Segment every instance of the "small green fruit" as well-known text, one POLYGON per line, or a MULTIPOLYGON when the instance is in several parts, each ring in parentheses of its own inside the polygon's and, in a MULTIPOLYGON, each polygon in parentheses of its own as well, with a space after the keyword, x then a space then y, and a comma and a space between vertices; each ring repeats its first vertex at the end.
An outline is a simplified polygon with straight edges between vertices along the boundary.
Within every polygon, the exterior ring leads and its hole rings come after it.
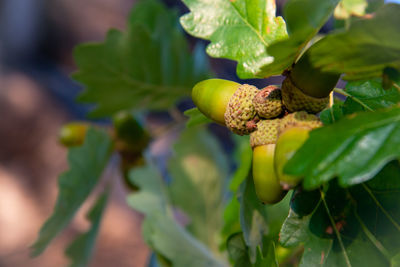
POLYGON ((131 113, 125 111, 121 111, 113 117, 114 132, 116 139, 116 149, 119 151, 126 151, 132 154, 141 153, 144 148, 146 148, 150 140, 150 136, 149 135, 131 113))
POLYGON ((66 147, 79 146, 83 144, 86 134, 87 131, 90 125, 84 122, 72 122, 67 124, 63 125, 59 132, 59 136, 58 138, 59 142, 65 146, 66 147))
POLYGON ((302 146, 309 136, 310 128, 306 127, 291 127, 280 134, 276 144, 274 168, 281 185, 286 191, 296 186, 301 181, 303 177, 285 174, 283 171, 285 165, 293 156, 298 149, 302 146))
POLYGON ((317 128, 322 126, 320 119, 316 116, 312 114, 308 114, 308 113, 304 111, 300 111, 298 112, 290 113, 280 120, 279 128, 278 131, 278 135, 283 132, 287 129, 293 127, 302 127, 312 129, 317 128))
POLYGON ((230 99, 235 92, 241 85, 238 83, 232 81, 220 79, 209 79, 200 82, 195 85, 192 91, 192 98, 194 103, 201 112, 209 118, 220 124, 225 125, 225 120, 224 115, 230 99))
POLYGON ((264 203, 269 204, 273 204, 281 201, 287 192, 283 190, 275 173, 274 166, 274 158, 275 144, 269 144, 265 145, 257 146, 253 149, 253 166, 252 164, 253 177, 256 193, 259 199, 264 203))
POLYGON ((317 113, 323 110, 327 105, 329 101, 329 97, 318 98, 307 95, 300 90, 293 82, 289 75, 282 83, 282 100, 283 104, 290 112, 301 111, 306 111, 310 113, 317 113))
POLYGON ((283 107, 282 100, 281 91, 278 87, 274 85, 270 85, 259 91, 256 95, 253 100, 253 104, 256 111, 259 116, 263 118, 269 119, 278 117, 279 115, 283 113, 283 107))
POLYGON ((226 126, 233 132, 239 135, 244 135, 249 134, 256 129, 255 120, 256 112, 253 105, 253 100, 255 96, 259 91, 255 86, 244 84, 239 87, 235 92, 230 99, 224 115, 225 121, 226 126))

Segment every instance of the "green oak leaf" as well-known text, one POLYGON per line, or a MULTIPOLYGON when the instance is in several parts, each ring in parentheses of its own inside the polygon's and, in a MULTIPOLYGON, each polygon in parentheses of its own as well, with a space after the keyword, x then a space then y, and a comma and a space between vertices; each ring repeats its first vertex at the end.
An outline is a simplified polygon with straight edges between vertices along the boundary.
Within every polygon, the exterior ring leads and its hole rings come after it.
POLYGON ((68 154, 69 170, 60 175, 58 185, 59 193, 53 213, 44 224, 40 230, 39 236, 32 246, 32 255, 37 256, 43 252, 51 241, 66 227, 71 220, 78 209, 92 191, 98 182, 101 175, 108 161, 111 154, 112 143, 110 137, 104 131, 91 128, 88 130, 83 146, 70 148, 68 154))
POLYGON ((199 125, 205 124, 213 122, 212 120, 208 118, 196 108, 191 108, 193 109, 186 110, 183 114, 189 117, 189 119, 186 124, 187 129, 188 128, 193 127, 199 125))
POLYGON ((269 0, 265 1, 259 0, 254 1, 238 0, 234 1, 220 0, 209 1, 207 0, 182 0, 191 12, 181 17, 181 23, 184 29, 193 36, 211 41, 207 48, 207 52, 211 57, 225 58, 237 61, 237 73, 240 78, 262 78, 266 77, 265 73, 260 68, 272 62, 273 58, 267 53, 266 48, 274 42, 285 39, 287 36, 284 20, 280 17, 276 17, 275 0, 269 0))
POLYGON ((163 257, 174 266, 180 267, 193 266, 197 267, 208 266, 225 266, 204 244, 199 241, 186 229, 174 220, 174 211, 171 200, 169 197, 167 186, 163 180, 159 172, 151 164, 146 166, 133 169, 129 175, 132 182, 140 188, 140 192, 131 194, 128 198, 128 203, 131 207, 145 215, 145 220, 143 221, 142 228, 143 237, 146 242, 155 252, 163 257))
POLYGON ((285 166, 285 173, 304 176, 303 186, 307 189, 312 189, 317 188, 324 183, 337 176, 342 186, 348 186, 364 182, 370 179, 389 161, 400 156, 400 108, 395 106, 395 108, 373 112, 363 113, 357 113, 342 119, 336 123, 315 130, 310 133, 310 137, 285 166))
MULTIPOLYGON (((304 251, 300 266, 304 267, 315 266, 351 266, 355 267, 370 266, 390 266, 390 262, 398 252, 400 241, 400 216, 398 205, 400 198, 400 165, 396 160, 389 164, 373 179, 363 184, 346 189, 339 187, 335 181, 331 182, 320 191, 322 199, 311 206, 315 208, 310 214, 304 215, 299 214, 296 210, 309 209, 310 202, 297 203, 297 198, 293 199, 290 213, 281 231, 281 244, 287 246, 304 244, 304 251)), ((307 190, 298 194, 308 194, 307 190)))
POLYGON ((222 206, 225 186, 227 182, 229 165, 227 157, 220 147, 215 137, 208 133, 205 128, 191 128, 182 132, 179 138, 173 147, 173 154, 168 163, 168 171, 171 177, 171 181, 168 188, 171 203, 182 211, 189 217, 189 221, 186 227, 196 238, 205 244, 213 251, 218 252, 218 242, 217 242, 222 224, 222 206))
POLYGON ((88 266, 89 261, 93 251, 96 239, 100 226, 102 215, 107 203, 108 195, 108 190, 98 197, 96 202, 87 215, 88 220, 91 222, 91 227, 87 232, 82 234, 75 239, 68 247, 65 252, 72 262, 71 261, 70 267, 81 267, 88 266))
POLYGON ((397 29, 400 24, 400 4, 387 4, 378 10, 375 14, 368 18, 361 19, 354 21, 346 31, 341 31, 327 36, 312 46, 309 50, 311 60, 314 65, 324 71, 347 74, 344 78, 349 80, 362 79, 381 76, 385 67, 389 67, 400 68, 400 31, 397 29))
POLYGON ((120 110, 131 109, 135 110, 148 109, 167 109, 174 105, 177 100, 185 96, 189 96, 192 85, 199 81, 208 77, 208 67, 205 55, 201 48, 194 50, 194 56, 190 52, 187 42, 182 32, 177 25, 178 18, 175 12, 167 10, 160 2, 153 0, 141 1, 135 5, 130 16, 129 23, 125 32, 110 30, 104 42, 83 44, 76 47, 74 56, 79 70, 72 76, 86 88, 79 97, 80 101, 97 105, 90 115, 97 117, 112 115, 120 110))
POLYGON ((212 254, 210 252, 206 246, 205 246, 196 239, 187 231, 170 217, 160 214, 155 213, 155 214, 148 215, 142 224, 143 234, 145 240, 152 249, 159 253, 170 261, 174 267, 188 267, 186 266, 201 267, 207 266, 214 267, 221 267, 228 266, 218 259, 212 254))
POLYGON ((358 81, 354 81, 347 83, 346 88, 346 92, 349 96, 344 103, 343 108, 344 114, 349 114, 360 111, 368 111, 375 110, 383 108, 391 107, 400 102, 400 91, 393 86, 387 90, 383 89, 381 79, 374 79, 376 80, 358 81))
POLYGON ((318 32, 330 17, 340 0, 290 0, 285 4, 283 12, 289 35, 288 39, 278 41, 274 43, 267 48, 267 52, 275 59, 272 63, 262 66, 261 72, 265 76, 277 75, 282 73, 286 69, 290 67, 297 59, 307 44, 318 32))

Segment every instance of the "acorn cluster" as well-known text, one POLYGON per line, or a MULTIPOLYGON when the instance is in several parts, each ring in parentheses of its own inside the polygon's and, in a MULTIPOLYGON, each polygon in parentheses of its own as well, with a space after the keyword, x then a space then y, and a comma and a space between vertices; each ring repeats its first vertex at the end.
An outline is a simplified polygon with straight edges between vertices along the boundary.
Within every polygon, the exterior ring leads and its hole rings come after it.
POLYGON ((306 95, 292 83, 290 79, 286 79, 281 88, 272 84, 260 90, 254 86, 246 84, 242 85, 219 79, 212 79, 201 82, 193 88, 193 99, 198 108, 208 117, 213 118, 213 113, 224 114, 223 119, 214 120, 224 125, 233 132, 239 135, 250 135, 250 143, 253 150, 253 177, 257 195, 262 202, 270 204, 279 202, 285 195, 287 191, 301 182, 302 177, 297 177, 284 173, 283 169, 286 163, 302 145, 308 137, 309 131, 322 125, 318 117, 314 114, 324 109, 328 102, 328 98, 316 98, 306 95), (218 95, 224 97, 221 104, 221 99, 207 98, 208 95, 218 95), (212 88, 207 85, 218 85, 218 93, 212 88), (219 107, 217 111, 210 111, 210 107, 219 107), (228 90, 223 89, 226 81, 228 90))

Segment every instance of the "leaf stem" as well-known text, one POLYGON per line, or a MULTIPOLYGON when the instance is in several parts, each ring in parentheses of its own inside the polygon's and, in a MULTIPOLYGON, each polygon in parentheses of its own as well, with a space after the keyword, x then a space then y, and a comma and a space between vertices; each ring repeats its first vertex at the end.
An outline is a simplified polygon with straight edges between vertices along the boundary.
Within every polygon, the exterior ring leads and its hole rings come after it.
POLYGON ((362 185, 363 187, 368 193, 375 203, 381 210, 394 226, 400 231, 400 226, 391 216, 383 207, 380 203, 376 198, 370 189, 363 183, 362 185))
POLYGON ((335 92, 344 96, 349 97, 361 105, 366 109, 373 112, 374 110, 367 105, 361 100, 354 96, 348 93, 342 89, 338 88, 334 88, 334 92, 335 92))
POLYGON ((325 199, 325 195, 320 188, 320 191, 321 199, 323 203, 329 218, 336 235, 341 248, 343 252, 346 264, 349 267, 351 267, 351 264, 349 258, 347 254, 342 240, 339 232, 337 228, 334 220, 331 214, 325 199))

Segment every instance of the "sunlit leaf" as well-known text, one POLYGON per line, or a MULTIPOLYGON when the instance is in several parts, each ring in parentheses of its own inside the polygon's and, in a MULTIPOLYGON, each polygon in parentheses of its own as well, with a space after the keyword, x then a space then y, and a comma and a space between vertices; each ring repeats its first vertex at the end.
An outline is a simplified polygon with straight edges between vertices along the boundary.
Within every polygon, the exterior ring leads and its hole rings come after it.
POLYGON ((222 208, 224 189, 227 182, 228 172, 228 160, 214 137, 204 128, 192 128, 184 131, 174 145, 173 150, 173 154, 168 163, 168 169, 171 179, 168 189, 172 204, 184 212, 188 217, 187 229, 198 239, 208 246, 211 250, 218 251, 217 242, 222 224, 222 208))
POLYGON ((207 48, 207 52, 210 56, 234 60, 238 62, 237 69, 238 76, 242 78, 265 77, 265 73, 261 71, 261 67, 272 62, 273 58, 266 52, 266 48, 272 43, 287 38, 285 24, 282 18, 275 15, 275 0, 260 1, 262 0, 252 1, 239 0, 235 1, 217 0, 212 1, 202 0, 184 0, 184 2, 191 12, 181 17, 181 23, 185 30, 193 36, 211 41, 207 48))

